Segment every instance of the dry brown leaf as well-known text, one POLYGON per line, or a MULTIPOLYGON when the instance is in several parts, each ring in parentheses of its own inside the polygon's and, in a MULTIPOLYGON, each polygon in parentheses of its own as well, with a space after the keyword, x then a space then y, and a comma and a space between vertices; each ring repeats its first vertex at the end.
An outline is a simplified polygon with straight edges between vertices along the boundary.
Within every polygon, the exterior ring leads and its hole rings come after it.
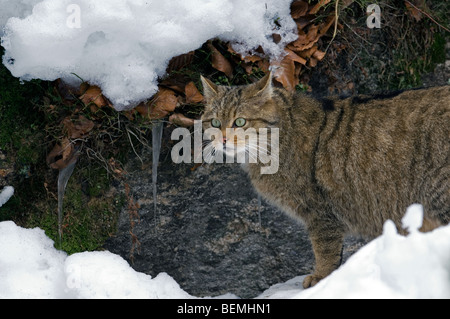
POLYGON ((301 17, 297 19, 295 19, 295 20, 298 30, 302 30, 303 29, 307 26, 312 22, 314 16, 312 15, 309 15, 301 17))
POLYGON ((152 104, 153 104, 166 111, 171 112, 176 108, 177 104, 177 98, 174 91, 168 89, 162 88, 160 88, 160 89, 156 95, 152 100, 152 104))
POLYGON ((294 52, 292 50, 286 49, 285 50, 285 51, 287 54, 286 58, 288 58, 295 62, 297 62, 304 65, 306 64, 306 60, 298 55, 294 52))
POLYGON ((324 58, 326 53, 322 51, 318 50, 316 50, 313 54, 312 56, 319 61, 320 61, 324 58))
POLYGON ((51 150, 46 159, 47 163, 51 168, 60 170, 66 167, 78 158, 72 143, 66 138, 61 141, 61 144, 56 144, 52 150, 51 150))
POLYGON ((334 15, 330 15, 324 23, 320 24, 320 30, 319 32, 320 36, 323 36, 328 30, 333 24, 334 26, 335 19, 335 15, 333 14, 334 15))
POLYGON ((289 49, 285 49, 287 55, 279 62, 274 62, 273 64, 276 68, 274 71, 274 78, 277 82, 281 83, 286 90, 290 91, 294 91, 296 86, 299 82, 298 76, 299 70, 300 69, 296 68, 295 62, 302 64, 306 64, 306 60, 299 56, 289 49))
POLYGON ((269 63, 268 59, 264 59, 262 60, 257 62, 258 68, 262 70, 264 73, 268 73, 269 71, 270 65, 270 61, 269 63))
POLYGON ((331 1, 332 0, 319 0, 319 2, 311 9, 309 13, 312 14, 316 14, 320 9, 331 1))
POLYGON ((0 177, 5 178, 5 177, 13 172, 13 169, 8 169, 9 168, 5 169, 0 169, 0 177))
POLYGON ((304 50, 298 53, 299 55, 305 59, 307 59, 311 58, 316 51, 317 51, 318 47, 316 44, 312 44, 314 45, 310 48, 304 50))
POLYGON ((160 86, 163 87, 168 88, 174 91, 179 94, 184 94, 185 92, 185 87, 188 82, 190 82, 190 78, 183 74, 175 72, 160 82, 160 86))
POLYGON ((82 115, 81 115, 74 119, 69 118, 71 117, 66 117, 62 122, 63 125, 68 137, 72 139, 83 138, 93 129, 95 125, 94 122, 88 119, 82 115))
POLYGON ((267 71, 269 66, 267 62, 267 66, 264 70, 264 67, 266 64, 261 56, 252 54, 253 55, 241 56, 243 55, 237 53, 232 47, 230 43, 228 43, 228 51, 233 54, 232 55, 233 59, 236 63, 240 64, 241 67, 244 68, 247 74, 252 74, 253 72, 253 63, 257 63, 259 68, 260 68, 265 72, 267 71))
MULTIPOLYGON (((147 117, 149 116, 149 113, 150 107, 148 103, 142 102, 131 111, 135 111, 142 115, 142 116, 147 117)), ((129 118, 131 118, 133 117, 133 113, 132 115, 131 113, 129 118)))
POLYGON ((288 45, 288 48, 292 50, 297 52, 309 49, 318 41, 321 36, 318 31, 319 31, 319 26, 315 25, 312 25, 309 29, 307 33, 306 34, 303 30, 299 30, 299 35, 296 41, 293 42, 288 45))
POLYGON ((291 15, 293 19, 296 19, 301 17, 307 14, 308 8, 308 3, 304 1, 300 0, 295 0, 291 5, 291 15))
POLYGON ((169 117, 169 121, 179 126, 188 127, 193 126, 194 124, 194 119, 189 118, 179 113, 174 113, 169 117))
POLYGON ((298 36, 296 40, 290 43, 290 45, 297 47, 299 47, 303 45, 307 44, 311 41, 309 39, 308 41, 307 35, 303 30, 299 30, 298 32, 298 36))
POLYGON ((186 85, 185 90, 186 99, 186 103, 190 104, 191 103, 198 103, 202 102, 204 98, 202 94, 200 92, 195 85, 195 83, 191 81, 186 85))
POLYGON ((311 57, 308 61, 309 66, 311 67, 315 67, 317 65, 318 61, 318 60, 313 57, 311 57))
POLYGON ((273 33, 272 36, 273 42, 277 44, 282 40, 282 39, 281 35, 277 33, 273 33))
POLYGON ((98 107, 99 108, 104 107, 102 106, 110 105, 109 103, 103 95, 101 89, 97 86, 90 86, 80 98, 81 100, 86 106, 92 103, 98 107))
POLYGON ((126 117, 131 121, 135 120, 134 119, 134 115, 136 112, 135 108, 130 110, 122 111, 122 114, 126 117))
POLYGON ((230 62, 216 49, 212 43, 208 43, 208 46, 212 53, 212 66, 216 69, 224 73, 228 78, 232 78, 233 74, 233 69, 230 62))
POLYGON ((169 62, 167 69, 167 73, 169 74, 173 71, 179 71, 193 62, 195 52, 194 51, 190 51, 190 52, 172 58, 169 62))
POLYGON ((421 11, 419 10, 420 6, 421 5, 417 2, 419 1, 412 1, 416 3, 412 3, 409 1, 404 1, 406 7, 409 12, 414 19, 418 22, 422 19, 423 16, 421 11))
POLYGON ((147 103, 142 103, 135 108, 136 111, 142 115, 150 119, 159 119, 168 116, 169 112, 173 112, 178 104, 178 100, 176 96, 174 91, 164 88, 160 88, 153 98, 147 103))

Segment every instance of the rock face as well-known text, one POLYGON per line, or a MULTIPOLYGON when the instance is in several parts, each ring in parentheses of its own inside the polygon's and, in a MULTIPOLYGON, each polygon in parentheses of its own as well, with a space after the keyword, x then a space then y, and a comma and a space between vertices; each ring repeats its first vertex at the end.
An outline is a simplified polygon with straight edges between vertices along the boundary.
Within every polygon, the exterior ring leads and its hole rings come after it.
MULTIPOLYGON (((314 258, 309 239, 303 226, 276 209, 262 202, 259 215, 258 197, 254 191, 246 174, 240 169, 239 164, 215 164, 205 165, 192 171, 193 165, 171 163, 170 156, 163 156, 158 169, 157 198, 157 213, 155 217, 151 176, 151 154, 142 154, 145 169, 136 158, 131 160, 127 168, 130 197, 139 204, 138 219, 131 214, 128 206, 123 209, 120 217, 118 234, 107 241, 105 248, 126 258, 135 270, 155 276, 161 272, 166 272, 176 280, 185 291, 196 296, 215 296, 227 293, 232 293, 243 298, 255 297, 270 286, 276 283, 283 282, 296 276, 312 272, 314 265, 314 258), (132 249, 133 238, 138 240, 139 244, 132 249)), ((362 245, 360 241, 349 239, 344 250, 344 259, 362 245)))

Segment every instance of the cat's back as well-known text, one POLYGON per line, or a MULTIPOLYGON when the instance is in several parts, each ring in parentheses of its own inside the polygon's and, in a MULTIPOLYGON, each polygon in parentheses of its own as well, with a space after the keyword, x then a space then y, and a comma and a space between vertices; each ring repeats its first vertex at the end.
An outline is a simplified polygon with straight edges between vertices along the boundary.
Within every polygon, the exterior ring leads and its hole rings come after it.
POLYGON ((393 219, 398 225, 408 205, 421 201, 428 209, 432 205, 431 200, 441 201, 440 211, 450 206, 450 86, 432 88, 413 90, 380 95, 351 97, 344 99, 323 99, 316 107, 322 108, 323 114, 317 139, 317 144, 313 170, 315 180, 349 226, 357 232, 375 236, 382 229, 382 225, 386 219, 393 219), (443 198, 437 199, 431 192, 442 194, 443 198))

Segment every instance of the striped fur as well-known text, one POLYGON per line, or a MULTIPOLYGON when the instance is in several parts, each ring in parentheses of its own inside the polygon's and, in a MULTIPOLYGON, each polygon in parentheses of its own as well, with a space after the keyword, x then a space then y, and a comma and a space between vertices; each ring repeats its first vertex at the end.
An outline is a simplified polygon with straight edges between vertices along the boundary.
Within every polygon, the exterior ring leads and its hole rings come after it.
POLYGON ((257 83, 242 87, 221 87, 203 79, 204 91, 208 101, 203 118, 219 117, 227 125, 231 125, 236 117, 246 117, 249 126, 260 127, 276 127, 280 128, 279 171, 273 175, 260 175, 260 164, 248 164, 248 173, 255 189, 265 198, 283 211, 300 220, 307 226, 316 258, 316 270, 304 280, 304 287, 312 286, 339 266, 344 235, 351 233, 371 237, 379 235, 386 220, 392 220, 402 234, 401 220, 408 206, 414 203, 421 203, 424 207, 424 219, 422 230, 426 231, 450 222, 450 86, 393 93, 385 96, 361 96, 344 99, 335 98, 319 100, 303 95, 291 95, 281 89, 272 88, 270 74, 257 83))

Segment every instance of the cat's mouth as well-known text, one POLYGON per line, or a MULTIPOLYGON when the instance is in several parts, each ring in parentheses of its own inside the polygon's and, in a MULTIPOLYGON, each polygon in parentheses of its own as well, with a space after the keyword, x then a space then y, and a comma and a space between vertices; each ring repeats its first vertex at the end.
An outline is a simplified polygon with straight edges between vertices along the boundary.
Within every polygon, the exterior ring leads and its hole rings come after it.
POLYGON ((237 154, 245 152, 245 146, 243 147, 238 145, 234 145, 226 143, 220 146, 216 147, 216 151, 221 152, 228 156, 236 156, 237 154))
POLYGON ((246 153, 246 146, 244 145, 240 145, 232 144, 231 142, 223 143, 218 143, 213 141, 208 145, 210 145, 213 155, 220 154, 224 155, 230 158, 233 158, 242 153, 246 153))

